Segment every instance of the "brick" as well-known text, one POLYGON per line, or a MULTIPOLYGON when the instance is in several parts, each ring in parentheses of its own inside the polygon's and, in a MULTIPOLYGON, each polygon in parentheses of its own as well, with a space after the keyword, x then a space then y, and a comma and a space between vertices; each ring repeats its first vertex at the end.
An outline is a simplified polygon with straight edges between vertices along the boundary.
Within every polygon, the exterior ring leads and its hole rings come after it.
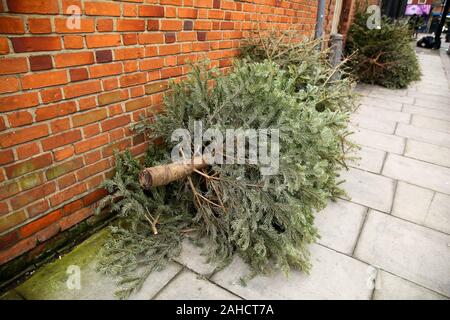
POLYGON ((9 44, 7 38, 1 37, 0 38, 0 54, 8 54, 10 50, 9 48, 9 44))
POLYGON ((145 20, 127 19, 120 19, 116 21, 117 25, 116 26, 117 31, 121 32, 128 31, 145 31, 145 20))
POLYGON ((85 14, 87 15, 100 16, 120 16, 120 5, 115 3, 102 2, 96 3, 98 2, 86 2, 84 3, 85 9, 85 14))
POLYGON ((113 52, 115 52, 115 59, 118 60, 122 60, 137 59, 142 57, 143 56, 143 52, 142 48, 125 48, 121 49, 117 49, 113 52))
POLYGON ((61 192, 51 196, 50 201, 52 207, 57 206, 62 203, 71 199, 87 191, 87 187, 85 183, 80 183, 82 184, 77 184, 65 189, 64 192, 61 192))
POLYGON ((12 150, 2 150, 4 151, 0 151, 0 165, 4 165, 10 163, 14 161, 14 156, 12 150))
POLYGON ((113 91, 115 92, 110 92, 100 95, 99 94, 98 100, 99 106, 109 105, 110 104, 122 101, 126 99, 126 96, 120 91, 113 91))
POLYGON ((59 223, 62 231, 63 231, 86 219, 92 215, 94 211, 90 208, 85 208, 83 209, 78 211, 60 220, 59 223))
POLYGON ((65 216, 70 215, 70 214, 79 210, 83 208, 83 203, 82 199, 79 199, 63 206, 62 211, 65 216))
POLYGON ((11 127, 17 127, 25 125, 30 124, 33 122, 33 118, 31 114, 27 111, 17 111, 15 112, 10 114, 9 113, 7 117, 9 123, 11 127))
POLYGON ((139 7, 139 10, 138 15, 141 17, 163 17, 164 15, 164 7, 160 6, 147 5, 143 5, 139 7))
POLYGON ((121 39, 120 35, 116 34, 112 34, 114 35, 87 35, 86 37, 87 47, 89 48, 110 47, 115 46, 119 46, 121 43, 121 39))
POLYGON ((43 103, 47 103, 54 102, 62 100, 63 96, 62 97, 62 92, 60 88, 53 88, 45 90, 44 90, 40 92, 41 98, 43 103))
POLYGON ((183 23, 179 20, 162 20, 160 23, 160 30, 169 31, 173 31, 182 30, 183 23))
POLYGON ((76 177, 74 173, 70 173, 63 176, 57 180, 57 183, 60 190, 65 189, 75 184, 77 181, 76 177))
POLYGON ((73 122, 73 126, 76 127, 80 126, 99 121, 105 119, 107 115, 106 113, 106 109, 102 108, 103 109, 98 109, 87 112, 86 113, 74 116, 72 120, 73 122))
POLYGON ((0 77, 0 93, 6 93, 15 92, 19 91, 20 87, 20 81, 15 77, 0 77))
POLYGON ((26 210, 28 214, 28 217, 32 218, 40 214, 49 210, 50 209, 49 206, 48 200, 44 199, 44 200, 38 202, 32 205, 27 207, 26 210))
POLYGON ((52 51, 61 50, 61 37, 20 37, 18 38, 13 38, 11 39, 14 50, 17 53, 27 52, 46 51, 52 51))
POLYGON ((111 50, 100 50, 95 52, 96 59, 97 63, 103 63, 112 62, 113 59, 111 50))
POLYGON ((36 246, 36 239, 32 237, 25 239, 18 242, 17 243, 6 250, 2 251, 0 251, 0 264, 4 264, 9 261, 26 252, 32 249, 36 246))
POLYGON ((52 182, 37 187, 33 189, 21 193, 10 200, 11 205, 14 210, 21 208, 30 203, 43 198, 55 192, 56 188, 54 183, 52 182))
POLYGON ((70 129, 71 127, 70 123, 69 118, 61 118, 50 122, 50 125, 51 131, 53 134, 65 131, 70 129))
POLYGON ((126 75, 121 77, 120 79, 120 83, 121 87, 125 87, 132 86, 145 83, 147 80, 146 73, 136 73, 138 74, 126 75))
POLYGON ((92 81, 90 82, 83 82, 83 83, 66 86, 64 88, 65 97, 68 99, 85 95, 101 92, 101 86, 99 81, 92 81))
POLYGON ((72 15, 77 14, 76 10, 72 10, 71 6, 76 6, 80 8, 82 8, 82 0, 62 0, 62 14, 68 15, 72 15))
POLYGON ((81 36, 77 36, 73 35, 71 36, 64 36, 64 45, 66 49, 79 49, 83 48, 83 37, 81 36))
POLYGON ((176 39, 175 33, 165 33, 165 43, 173 43, 177 40, 176 39))
POLYGON ((174 77, 182 75, 182 68, 180 67, 176 67, 172 68, 167 68, 162 70, 161 73, 161 77, 162 79, 174 77))
POLYGON ((89 177, 91 177, 100 172, 106 171, 106 170, 110 168, 110 166, 109 159, 104 159, 104 160, 83 168, 77 171, 76 176, 77 174, 78 181, 82 181, 89 177))
POLYGON ((79 68, 77 69, 72 69, 69 71, 70 77, 70 81, 73 82, 81 81, 86 80, 89 78, 88 72, 87 68, 79 68))
POLYGON ((5 59, 0 59, 0 74, 14 74, 26 72, 28 71, 28 67, 27 63, 26 58, 7 58, 5 59))
POLYGON ((140 33, 138 36, 138 40, 139 44, 143 45, 148 44, 154 44, 163 43, 164 41, 164 36, 163 34, 155 33, 157 34, 151 33, 152 34, 146 33, 140 33))
POLYGON ((183 29, 184 30, 188 31, 193 30, 193 21, 187 20, 185 22, 184 20, 183 29))
POLYGON ((141 60, 139 63, 139 67, 141 71, 152 70, 162 68, 164 65, 164 59, 160 58, 155 58, 153 59, 149 59, 141 60))
POLYGON ((96 78, 115 75, 122 73, 122 64, 120 63, 113 63, 113 64, 93 66, 89 68, 91 78, 96 78))
POLYGON ((137 34, 122 34, 123 44, 127 46, 129 45, 133 45, 137 44, 137 34))
POLYGON ((100 133, 100 129, 98 124, 96 123, 94 123, 94 124, 86 126, 83 129, 83 133, 85 138, 88 138, 96 135, 100 133))
POLYGON ((178 54, 180 51, 180 46, 178 45, 163 45, 165 46, 160 46, 159 51, 159 55, 163 56, 164 55, 171 55, 178 54))
POLYGON ((44 181, 43 175, 40 173, 34 173, 29 175, 22 177, 17 181, 19 185, 22 192, 29 189, 33 188, 43 183, 44 181))
POLYGON ((109 32, 113 31, 113 20, 111 19, 97 19, 97 31, 102 32, 109 32))
POLYGON ((52 168, 47 169, 45 173, 48 180, 52 180, 82 167, 84 166, 82 157, 80 157, 65 162, 52 167, 52 168))
POLYGON ((197 17, 197 9, 189 8, 178 8, 178 17, 181 18, 187 18, 196 19, 197 17))
POLYGON ((158 31, 159 29, 159 20, 155 20, 151 19, 153 20, 148 20, 147 25, 147 30, 150 31, 158 31))
POLYGON ((91 192, 82 198, 83 204, 84 206, 88 206, 98 201, 108 195, 107 189, 101 188, 91 192))
POLYGON ((0 237, 0 250, 4 250, 9 247, 13 245, 19 241, 19 239, 18 235, 16 231, 13 231, 1 236, 0 237))
POLYGON ((206 32, 197 32, 197 40, 200 41, 205 41, 206 39, 206 34, 207 36, 206 32))
POLYGON ((103 132, 108 131, 115 128, 120 127, 122 127, 130 123, 131 121, 130 116, 128 115, 123 115, 115 118, 106 120, 101 123, 101 127, 103 132))
POLYGON ((62 149, 57 150, 53 152, 55 159, 55 161, 61 161, 69 158, 74 155, 74 150, 73 146, 69 146, 62 149))
POLYGON ((42 243, 46 241, 54 236, 60 232, 60 227, 58 223, 55 223, 36 233, 36 237, 39 242, 42 243))
POLYGON ((92 19, 88 19, 84 18, 80 19, 80 25, 75 28, 67 23, 67 18, 56 18, 55 20, 55 24, 56 32, 59 33, 91 33, 95 31, 95 21, 92 19))
POLYGON ((7 34, 23 34, 25 33, 24 22, 22 18, 14 17, 0 17, 0 33, 7 34))
POLYGON ((53 135, 50 137, 43 140, 42 141, 42 146, 44 151, 52 150, 64 145, 70 144, 77 141, 81 140, 81 131, 79 130, 74 130, 76 131, 71 131, 67 132, 57 135, 53 135))
POLYGON ((131 142, 130 139, 127 139, 123 140, 107 146, 102 149, 102 156, 105 158, 113 155, 115 150, 120 151, 118 152, 122 151, 131 146, 131 142))
POLYGON ((33 56, 29 58, 30 63, 31 71, 35 71, 48 70, 53 68, 53 64, 51 56, 47 55, 43 55, 45 56, 33 56))
POLYGON ((8 215, 6 215, 0 216, 0 232, 3 232, 14 227, 19 224, 26 220, 26 215, 24 211, 23 210, 21 211, 15 212, 8 215))
POLYGON ((51 20, 47 18, 29 18, 28 21, 28 26, 31 33, 40 34, 44 34, 51 33, 52 29, 51 20))
POLYGON ((83 153, 87 151, 92 150, 96 148, 104 145, 108 143, 109 139, 107 134, 103 134, 103 135, 93 137, 93 138, 84 140, 75 144, 75 153, 78 154, 83 153))
POLYGON ((26 0, 7 0, 8 7, 10 12, 17 13, 27 13, 50 14, 58 14, 59 10, 58 0, 32 0, 34 1, 26 0))
POLYGON ((19 229, 19 233, 20 237, 25 238, 26 238, 35 233, 47 227, 62 218, 62 212, 61 210, 57 210, 52 212, 51 212, 44 216, 27 224, 19 229))
POLYGON ((68 83, 68 80, 66 71, 53 71, 55 72, 50 72, 35 74, 26 75, 21 78, 22 88, 25 89, 32 89, 45 87, 65 84, 68 83))
MULTIPOLYGON (((123 4, 123 16, 128 17, 136 17, 138 13, 138 8, 136 5, 130 4, 123 4)), ((138 2, 143 2, 141 1, 135 1, 138 2)))
POLYGON ((62 68, 66 67, 84 65, 93 64, 94 62, 94 54, 91 52, 79 52, 77 53, 67 53, 59 54, 55 56, 55 66, 58 68, 62 68))
POLYGON ((140 98, 126 102, 125 107, 125 108, 127 112, 136 110, 144 108, 150 106, 152 102, 151 99, 151 97, 144 97, 140 98))
POLYGON ((35 171, 48 166, 52 163, 51 153, 47 153, 31 159, 21 162, 17 162, 10 166, 5 167, 5 172, 8 178, 11 179, 21 176, 27 173, 35 171))
POLYGON ((38 154, 40 153, 40 150, 37 144, 38 143, 33 142, 33 143, 26 144, 21 146, 16 149, 16 153, 17 153, 19 159, 22 160, 38 154))
POLYGON ((8 198, 17 194, 20 192, 20 188, 18 183, 16 182, 11 182, 13 183, 3 184, 0 188, 0 200, 2 200, 8 198))
POLYGON ((156 82, 149 84, 145 86, 145 91, 148 95, 163 91, 165 91, 168 87, 168 82, 166 81, 162 81, 160 82, 156 82))
POLYGON ((0 135, 0 147, 5 148, 33 140, 43 137, 47 136, 49 132, 48 133, 48 128, 46 124, 38 125, 28 128, 20 129, 0 135))

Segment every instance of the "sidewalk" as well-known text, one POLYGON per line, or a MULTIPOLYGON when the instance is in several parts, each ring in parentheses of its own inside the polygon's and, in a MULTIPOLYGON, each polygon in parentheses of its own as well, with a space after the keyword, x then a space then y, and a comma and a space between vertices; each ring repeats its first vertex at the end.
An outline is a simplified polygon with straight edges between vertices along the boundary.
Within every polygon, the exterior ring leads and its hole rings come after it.
MULTIPOLYGON (((310 275, 293 271, 288 279, 278 273, 268 277, 259 276, 249 281, 245 287, 240 284, 239 278, 247 273, 247 268, 238 257, 225 270, 215 271, 200 254, 200 250, 186 242, 181 257, 163 271, 152 274, 145 283, 142 289, 133 299, 449 299, 450 293, 450 66, 445 73, 444 64, 450 65, 450 57, 422 49, 418 54, 423 74, 422 80, 405 90, 390 90, 373 86, 359 86, 358 91, 363 95, 360 108, 351 120, 356 132, 352 139, 362 146, 359 155, 362 159, 343 175, 346 180, 344 187, 351 197, 351 201, 341 200, 331 204, 317 216, 317 223, 322 237, 317 244, 311 246, 312 270, 310 275)), ((98 233, 58 260, 41 268, 28 280, 2 298, 31 299, 112 299, 115 287, 113 280, 97 274, 94 269, 96 255, 106 235, 106 230, 98 233), (68 278, 67 269, 71 264, 81 268, 81 289, 68 290, 66 283, 68 278)))

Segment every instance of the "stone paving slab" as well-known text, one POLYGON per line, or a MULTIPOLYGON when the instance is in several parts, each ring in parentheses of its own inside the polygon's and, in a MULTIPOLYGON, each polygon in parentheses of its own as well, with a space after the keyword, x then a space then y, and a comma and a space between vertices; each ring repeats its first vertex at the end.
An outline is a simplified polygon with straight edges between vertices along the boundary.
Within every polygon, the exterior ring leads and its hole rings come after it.
POLYGON ((155 298, 157 300, 227 300, 242 300, 239 297, 210 282, 204 278, 190 271, 186 270, 175 277, 155 298))
POLYGON ((245 286, 241 285, 240 278, 249 274, 248 266, 237 256, 228 267, 213 276, 212 281, 246 299, 272 299, 276 300, 285 299, 370 299, 372 290, 368 284, 370 278, 369 265, 319 245, 310 245, 312 269, 309 275, 299 271, 292 271, 287 279, 280 271, 270 276, 257 276, 247 282, 245 286))
POLYGON ((399 124, 396 130, 396 135, 414 140, 428 143, 446 147, 450 147, 450 134, 439 131, 421 128, 416 127, 411 125, 399 124))
MULTIPOLYGON (((370 93, 369 97, 371 97, 381 99, 385 101, 385 104, 393 103, 394 102, 402 104, 406 103, 408 104, 412 104, 414 103, 414 99, 413 97, 403 96, 397 93, 397 90, 375 90, 370 93)), ((406 94, 406 91, 402 91, 405 92, 406 94)))
POLYGON ((411 124, 417 127, 418 127, 440 131, 447 133, 450 133, 450 121, 435 119, 419 115, 413 115, 412 117, 411 124))
POLYGON ((341 200, 334 202, 330 202, 327 207, 316 215, 315 222, 321 237, 318 242, 318 243, 348 255, 352 254, 354 249, 367 211, 366 207, 347 201, 341 200))
POLYGON ((213 273, 216 268, 214 265, 207 262, 207 257, 203 253, 204 249, 198 246, 193 243, 188 239, 184 239, 183 244, 182 251, 179 257, 176 257, 174 260, 186 266, 197 273, 209 277, 213 273))
POLYGON ((382 269, 414 282, 448 297, 450 296, 450 270, 449 266, 450 256, 450 236, 376 211, 370 210, 361 234, 355 253, 355 257, 382 269))
POLYGON ((360 145, 373 148, 380 150, 399 154, 403 154, 405 146, 405 139, 401 137, 377 132, 361 128, 350 128, 355 132, 349 136, 349 140, 360 145))
POLYGON ((351 117, 351 124, 359 127, 379 132, 387 134, 394 134, 396 126, 396 122, 383 120, 379 120, 369 116, 365 116, 361 114, 354 113, 351 117))
POLYGON ((355 168, 375 173, 381 173, 381 171, 386 154, 386 152, 379 150, 367 147, 362 147, 353 154, 358 158, 353 161, 349 161, 349 165, 355 168))
POLYGON ((404 105, 403 110, 403 112, 420 115, 440 120, 450 121, 450 113, 449 111, 445 111, 434 109, 410 105, 404 105))
POLYGON ((367 96, 363 97, 360 101, 362 105, 378 107, 394 111, 401 111, 403 105, 401 102, 389 101, 386 100, 378 97, 374 97, 371 93, 367 96))
POLYGON ((450 194, 450 169, 413 159, 392 154, 388 154, 382 173, 384 176, 403 181, 446 194, 450 194))
POLYGON ((436 193, 432 201, 427 215, 425 219, 425 225, 440 231, 450 234, 450 196, 444 194, 436 193))
MULTIPOLYGON (((393 121, 402 123, 409 124, 411 116, 407 111, 403 110, 404 112, 390 110, 371 106, 362 105, 358 108, 357 113, 376 119, 386 121, 393 121)), ((424 109, 436 112, 442 112, 442 111, 431 109, 424 109)))
POLYGON ((423 188, 400 181, 399 180, 396 190, 392 212, 393 215, 409 221, 423 225, 432 200, 434 196, 434 192, 428 189, 423 188))
POLYGON ((413 158, 441 166, 450 167, 450 148, 445 147, 417 141, 408 139, 407 141, 404 155, 413 158))
POLYGON ((343 187, 351 198, 352 202, 359 204, 385 212, 390 212, 393 200, 395 185, 394 180, 382 176, 356 169, 350 168, 349 171, 344 171, 341 173, 341 177, 346 180, 343 185, 343 187))
POLYGON ((416 284, 406 280, 384 271, 380 270, 377 275, 375 291, 373 296, 374 300, 447 300, 446 297, 416 284))

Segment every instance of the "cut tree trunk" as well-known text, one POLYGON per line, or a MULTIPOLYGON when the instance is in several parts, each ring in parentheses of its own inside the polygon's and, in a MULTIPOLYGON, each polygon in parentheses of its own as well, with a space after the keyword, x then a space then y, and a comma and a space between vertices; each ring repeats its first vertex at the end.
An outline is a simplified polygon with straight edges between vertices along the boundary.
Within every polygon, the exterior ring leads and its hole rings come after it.
POLYGON ((163 165, 147 168, 140 172, 139 177, 139 181, 142 187, 146 189, 153 187, 166 185, 174 181, 179 180, 188 176, 194 172, 194 170, 204 169, 207 165, 203 158, 200 156, 198 157, 194 157, 193 160, 189 160, 181 161, 163 165))

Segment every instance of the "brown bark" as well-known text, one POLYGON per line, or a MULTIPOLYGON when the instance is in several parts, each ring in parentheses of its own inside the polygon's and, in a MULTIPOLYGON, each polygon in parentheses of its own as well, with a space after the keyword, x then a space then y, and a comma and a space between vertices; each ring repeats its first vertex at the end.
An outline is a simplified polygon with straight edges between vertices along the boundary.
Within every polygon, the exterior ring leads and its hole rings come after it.
POLYGON ((166 185, 174 181, 179 180, 188 176, 195 170, 204 169, 207 165, 202 157, 196 157, 192 160, 181 161, 163 165, 147 168, 140 172, 139 177, 139 181, 142 187, 149 189, 153 187, 166 185))

